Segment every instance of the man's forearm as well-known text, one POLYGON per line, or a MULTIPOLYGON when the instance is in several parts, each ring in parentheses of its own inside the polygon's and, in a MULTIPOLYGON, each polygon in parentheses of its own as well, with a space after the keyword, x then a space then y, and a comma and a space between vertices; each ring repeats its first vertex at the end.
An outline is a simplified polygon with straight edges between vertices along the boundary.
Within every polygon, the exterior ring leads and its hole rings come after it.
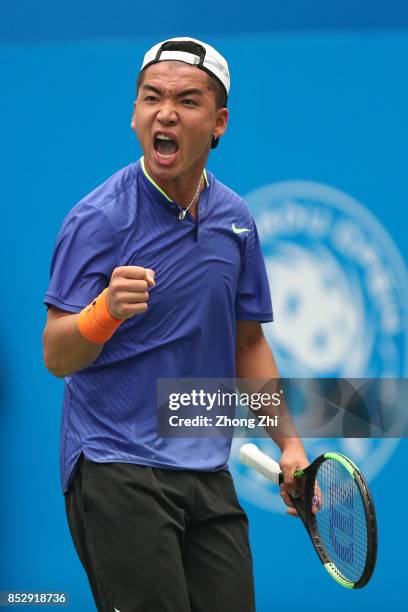
MULTIPOLYGON (((240 382, 240 391, 248 393, 268 393, 269 397, 280 390, 279 381, 279 373, 272 352, 263 336, 256 341, 237 348, 237 361, 236 366, 238 378, 245 379, 240 382)), ((278 416, 278 427, 265 427, 266 431, 282 451, 290 447, 303 446, 291 417, 284 397, 281 396, 280 406, 276 407, 272 405, 263 407, 255 411, 257 415, 278 416)))
POLYGON ((80 334, 77 323, 78 314, 62 315, 56 315, 55 313, 48 317, 47 323, 43 336, 43 347, 44 361, 48 370, 56 376, 61 377, 67 376, 88 366, 97 358, 103 348, 103 344, 98 344, 88 341, 80 334))
POLYGON ((146 312, 148 307, 149 289, 155 285, 153 270, 136 266, 121 266, 114 269, 111 276, 109 287, 96 297, 90 305, 79 314, 71 314, 54 307, 49 307, 46 326, 43 337, 44 361, 48 370, 58 377, 67 376, 88 366, 98 357, 105 343, 123 321, 136 315, 146 312), (78 328, 78 317, 80 325, 78 328))

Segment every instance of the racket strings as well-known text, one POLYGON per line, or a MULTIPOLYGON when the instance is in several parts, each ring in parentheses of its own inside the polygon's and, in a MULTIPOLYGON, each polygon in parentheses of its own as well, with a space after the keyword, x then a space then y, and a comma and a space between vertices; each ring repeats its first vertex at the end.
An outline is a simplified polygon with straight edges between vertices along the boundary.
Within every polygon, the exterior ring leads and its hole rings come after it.
POLYGON ((320 466, 317 472, 315 486, 315 495, 319 501, 320 510, 314 516, 321 542, 331 562, 333 562, 344 577, 354 582, 360 578, 364 570, 367 556, 367 530, 364 506, 359 489, 353 477, 339 461, 327 458, 320 466))

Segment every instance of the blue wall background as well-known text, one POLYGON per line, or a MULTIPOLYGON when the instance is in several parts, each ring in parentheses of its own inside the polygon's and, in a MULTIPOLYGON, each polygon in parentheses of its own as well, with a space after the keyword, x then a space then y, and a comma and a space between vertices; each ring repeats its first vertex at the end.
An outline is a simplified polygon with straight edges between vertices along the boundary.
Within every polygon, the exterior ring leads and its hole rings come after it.
MULTIPOLYGON (((407 59, 408 55, 408 13, 404 2, 292 2, 258 2, 255 10, 229 1, 195 6, 185 2, 151 2, 149 6, 123 1, 114 2, 29 3, 3 7, 0 21, 1 203, 5 224, 0 245, 2 272, 0 371, 0 590, 64 590, 71 594, 70 610, 86 612, 94 609, 85 578, 70 541, 59 488, 58 447, 62 382, 52 378, 42 366, 41 335, 46 313, 42 301, 47 284, 50 259, 56 234, 65 214, 82 197, 105 178, 141 154, 129 126, 137 74, 144 50, 165 37, 186 33, 212 43, 229 58, 232 80, 230 129, 218 150, 210 154, 209 169, 241 194, 276 181, 302 179, 331 184, 365 203, 392 237, 404 259, 408 262, 406 169, 408 133, 406 110, 408 103, 407 59)), ((405 509, 407 494, 398 471, 407 464, 408 448, 404 439, 371 485, 378 507, 381 540, 377 572, 371 584, 363 592, 344 592, 322 574, 298 523, 288 517, 263 511, 244 500, 251 520, 259 612, 303 606, 325 611, 330 596, 330 609, 405 609, 407 598, 405 509)))

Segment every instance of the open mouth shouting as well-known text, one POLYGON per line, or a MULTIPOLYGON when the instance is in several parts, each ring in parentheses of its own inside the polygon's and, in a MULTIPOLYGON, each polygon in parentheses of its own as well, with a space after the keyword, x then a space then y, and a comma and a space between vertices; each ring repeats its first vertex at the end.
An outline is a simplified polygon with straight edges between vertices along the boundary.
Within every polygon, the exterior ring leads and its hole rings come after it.
POLYGON ((179 146, 177 138, 174 134, 167 133, 159 131, 155 133, 153 137, 153 142, 154 156, 158 164, 163 165, 171 165, 177 158, 179 151, 179 146))

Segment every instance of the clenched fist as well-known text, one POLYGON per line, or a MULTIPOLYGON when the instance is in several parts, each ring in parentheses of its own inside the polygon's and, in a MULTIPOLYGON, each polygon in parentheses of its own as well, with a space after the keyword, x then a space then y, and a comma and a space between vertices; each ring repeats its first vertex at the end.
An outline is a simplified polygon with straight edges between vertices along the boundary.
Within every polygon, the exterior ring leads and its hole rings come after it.
POLYGON ((154 277, 155 273, 153 270, 135 266, 122 266, 114 269, 111 278, 110 283, 106 297, 106 302, 110 313, 114 318, 121 319, 127 319, 146 311, 148 307, 147 302, 149 298, 148 289, 155 285, 154 277))

